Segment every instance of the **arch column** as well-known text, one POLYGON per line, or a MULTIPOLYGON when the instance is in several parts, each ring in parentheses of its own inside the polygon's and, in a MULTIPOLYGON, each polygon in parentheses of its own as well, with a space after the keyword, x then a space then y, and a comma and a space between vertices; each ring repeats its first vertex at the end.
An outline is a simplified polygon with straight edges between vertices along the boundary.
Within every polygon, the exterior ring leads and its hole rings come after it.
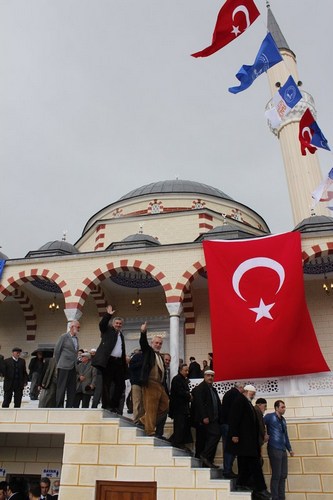
POLYGON ((170 376, 171 380, 178 372, 179 361, 180 345, 180 316, 183 310, 182 303, 178 302, 173 303, 167 303, 166 306, 170 316, 170 353, 171 357, 170 376))
POLYGON ((82 311, 76 308, 67 308, 69 309, 64 309, 64 312, 67 319, 67 323, 69 323, 72 321, 79 321, 82 315, 82 311))

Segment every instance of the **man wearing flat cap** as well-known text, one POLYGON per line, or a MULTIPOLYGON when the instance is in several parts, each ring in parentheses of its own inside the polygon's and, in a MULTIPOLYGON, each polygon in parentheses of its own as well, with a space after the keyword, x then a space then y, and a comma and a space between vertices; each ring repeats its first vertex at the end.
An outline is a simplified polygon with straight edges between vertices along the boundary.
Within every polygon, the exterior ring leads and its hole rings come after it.
POLYGON ((26 369, 26 364, 24 359, 20 358, 20 356, 22 349, 18 347, 14 347, 12 350, 12 356, 4 360, 2 365, 2 369, 4 377, 4 397, 2 405, 2 408, 9 408, 9 407, 14 393, 14 408, 20 408, 22 399, 24 386, 27 385, 28 379, 28 375, 26 369))
POLYGON ((81 401, 82 403, 82 408, 89 408, 90 399, 93 394, 96 384, 96 369, 91 364, 91 353, 84 351, 81 356, 81 363, 76 365, 77 379, 76 392, 74 404, 74 408, 79 408, 81 401))
POLYGON ((221 435, 220 427, 221 423, 221 402, 218 394, 216 390, 213 386, 215 372, 212 370, 206 370, 204 373, 204 380, 192 390, 192 398, 191 413, 193 424, 196 429, 196 449, 195 456, 200 459, 205 467, 214 468, 219 468, 214 463, 215 454, 221 435))

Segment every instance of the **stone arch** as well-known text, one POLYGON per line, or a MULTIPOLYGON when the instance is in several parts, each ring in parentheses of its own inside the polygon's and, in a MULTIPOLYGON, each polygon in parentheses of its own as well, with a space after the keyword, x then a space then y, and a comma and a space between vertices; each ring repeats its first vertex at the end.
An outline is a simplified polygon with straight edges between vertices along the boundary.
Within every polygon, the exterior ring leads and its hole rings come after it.
POLYGON ((23 290, 15 289, 13 293, 12 292, 12 297, 19 303, 23 312, 26 324, 26 329, 27 333, 26 340, 29 341, 34 341, 36 337, 37 323, 37 319, 34 307, 29 297, 23 290))
POLYGON ((302 255, 303 263, 307 263, 310 259, 323 256, 332 255, 333 253, 333 242, 326 242, 320 244, 314 245, 307 249, 307 251, 303 250, 302 255))
POLYGON ((107 303, 104 292, 103 291, 99 285, 98 285, 93 289, 91 290, 90 294, 94 300, 96 305, 99 317, 101 317, 104 315, 107 304, 107 303))
POLYGON ((197 261, 188 268, 182 275, 175 287, 175 290, 179 293, 169 298, 171 302, 175 302, 184 301, 184 295, 189 289, 191 283, 200 271, 205 271, 205 263, 203 262, 197 261))
POLYGON ((183 312, 185 319, 185 325, 184 323, 185 330, 185 334, 187 335, 191 334, 195 334, 195 318, 193 301, 192 294, 190 288, 186 288, 184 292, 183 303, 183 312))
POLYGON ((15 276, 10 276, 7 280, 6 284, 4 279, 2 284, 0 286, 0 302, 2 302, 7 296, 12 295, 14 291, 24 284, 32 281, 37 278, 43 278, 50 281, 54 281, 58 285, 62 292, 65 299, 70 296, 71 296, 71 292, 68 286, 66 281, 60 277, 60 275, 49 269, 41 268, 31 268, 20 272, 15 276))
POLYGON ((90 277, 88 277, 83 280, 81 288, 78 288, 75 293, 77 300, 76 302, 66 304, 66 308, 72 308, 82 310, 84 304, 88 295, 95 289, 98 284, 113 275, 116 275, 118 270, 125 271, 144 271, 148 273, 160 283, 166 296, 166 300, 168 303, 168 294, 170 294, 172 290, 172 286, 168 280, 165 274, 154 265, 137 259, 123 259, 111 262, 110 262, 101 268, 94 270, 90 277))

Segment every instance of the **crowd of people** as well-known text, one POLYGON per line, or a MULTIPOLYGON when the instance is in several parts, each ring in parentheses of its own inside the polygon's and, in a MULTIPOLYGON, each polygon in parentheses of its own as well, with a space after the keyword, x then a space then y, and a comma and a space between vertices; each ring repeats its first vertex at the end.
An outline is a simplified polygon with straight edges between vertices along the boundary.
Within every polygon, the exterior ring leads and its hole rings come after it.
MULTIPOLYGON (((30 390, 31 399, 39 399, 39 407, 74 408, 97 408, 99 404, 105 409, 119 415, 123 414, 126 391, 126 380, 130 381, 130 391, 126 400, 128 409, 133 415, 133 422, 144 430, 145 435, 165 439, 164 428, 168 414, 173 421, 173 433, 168 439, 172 445, 193 452, 187 446, 194 446, 194 453, 204 467, 219 468, 214 462, 218 443, 222 438, 223 450, 223 476, 235 480, 239 491, 252 491, 254 500, 285 500, 285 483, 288 469, 287 452, 293 455, 288 435, 284 414, 286 407, 282 400, 275 401, 274 412, 266 415, 267 401, 261 397, 253 404, 256 391, 254 386, 238 382, 224 394, 222 401, 214 385, 213 353, 208 353, 208 361, 203 361, 203 368, 191 355, 189 366, 180 359, 178 374, 170 379, 171 354, 162 351, 163 337, 156 334, 148 341, 146 322, 141 325, 139 347, 127 357, 123 332, 123 319, 114 315, 113 307, 109 305, 99 325, 101 336, 99 347, 88 350, 79 349, 79 338, 80 324, 77 320, 70 323, 69 330, 61 336, 55 346, 53 357, 45 359, 39 351, 29 364, 30 390), (267 442, 268 455, 272 471, 271 494, 267 489, 262 469, 263 462, 261 448, 267 442), (190 378, 204 380, 190 390, 190 378), (232 469, 237 456, 237 475, 232 469)), ((14 407, 20 407, 23 389, 28 379, 25 362, 20 356, 21 348, 14 347, 11 358, 0 360, 0 370, 4 377, 4 393, 3 408, 8 408, 14 395, 14 407)))
POLYGON ((42 477, 38 483, 33 483, 29 485, 24 479, 18 478, 10 479, 8 482, 4 481, 0 481, 0 500, 57 500, 58 498, 60 484, 59 480, 56 480, 51 484, 49 477, 42 477))

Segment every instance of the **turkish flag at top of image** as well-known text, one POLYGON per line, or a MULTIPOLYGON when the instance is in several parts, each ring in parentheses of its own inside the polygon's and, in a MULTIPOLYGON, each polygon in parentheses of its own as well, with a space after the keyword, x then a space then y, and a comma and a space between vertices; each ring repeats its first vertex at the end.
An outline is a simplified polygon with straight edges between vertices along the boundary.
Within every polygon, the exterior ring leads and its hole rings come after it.
POLYGON ((217 20, 212 39, 212 42, 210 46, 191 55, 194 57, 206 57, 211 55, 231 42, 240 35, 245 32, 248 27, 256 20, 260 13, 253 0, 226 0, 218 15, 217 20))
POLYGON ((296 232, 247 240, 231 241, 216 240, 203 242, 208 279, 215 380, 245 379, 280 376, 287 376, 330 371, 321 352, 306 304, 304 291, 300 233, 296 232))

